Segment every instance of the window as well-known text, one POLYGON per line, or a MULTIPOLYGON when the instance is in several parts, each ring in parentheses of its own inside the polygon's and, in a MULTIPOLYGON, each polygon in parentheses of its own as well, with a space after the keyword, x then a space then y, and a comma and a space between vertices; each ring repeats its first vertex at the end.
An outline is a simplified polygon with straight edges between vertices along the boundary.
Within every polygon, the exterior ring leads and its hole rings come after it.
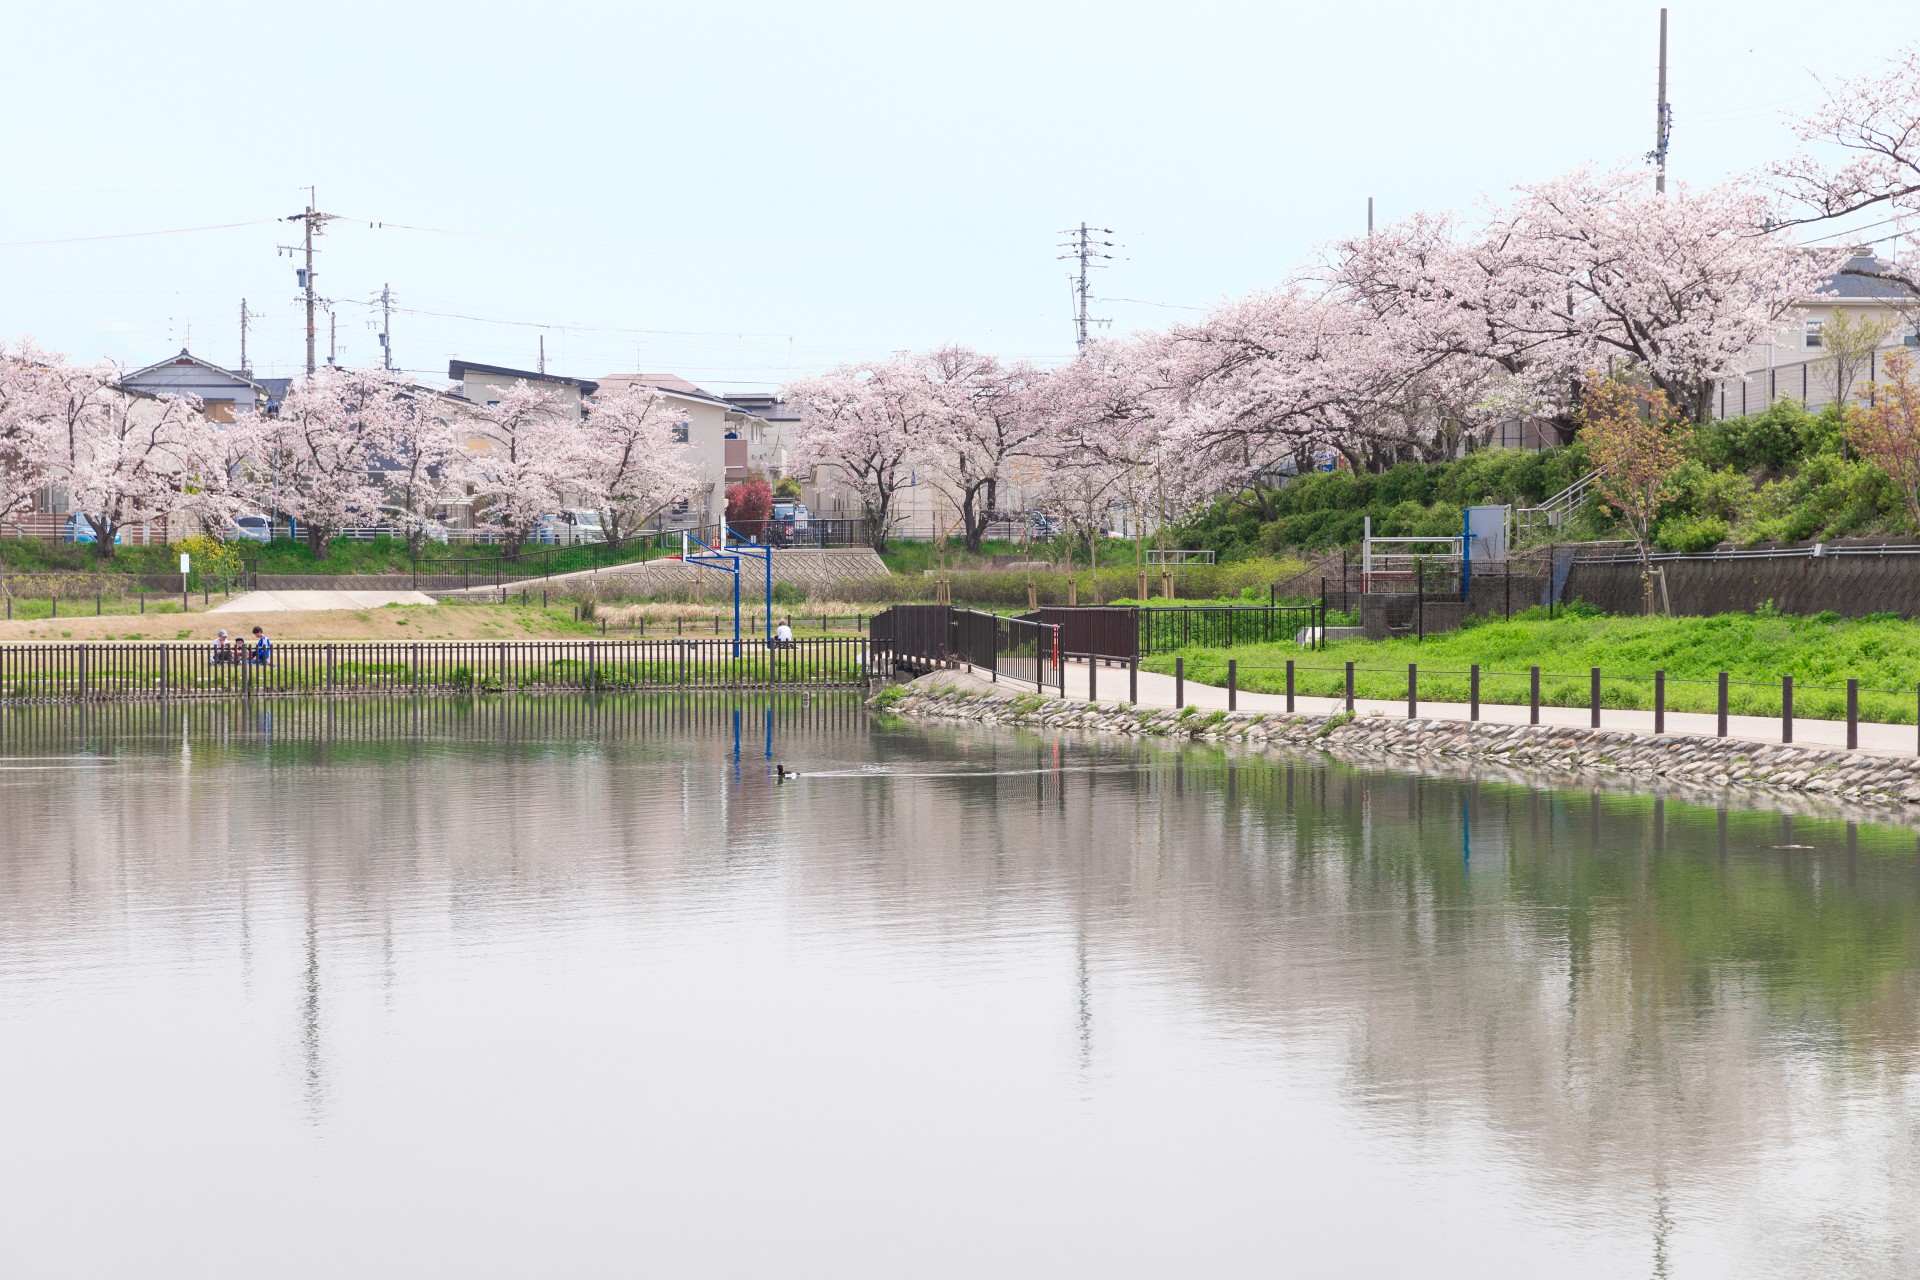
POLYGON ((673 435, 676 443, 685 444, 689 443, 690 423, 683 421, 673 427, 673 435))
POLYGON ((1805 321, 1804 346, 1809 349, 1818 349, 1823 347, 1823 335, 1824 321, 1817 319, 1809 319, 1805 321))

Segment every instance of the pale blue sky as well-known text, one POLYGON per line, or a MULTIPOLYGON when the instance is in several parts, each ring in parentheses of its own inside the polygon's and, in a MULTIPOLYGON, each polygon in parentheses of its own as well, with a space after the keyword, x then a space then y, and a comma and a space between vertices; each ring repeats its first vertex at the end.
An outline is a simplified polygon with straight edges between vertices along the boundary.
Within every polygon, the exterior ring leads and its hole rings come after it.
MULTIPOLYGON (((1096 4, 438 4, 345 2, 299 6, 182 2, 14 7, 0 97, 10 161, 0 173, 0 244, 272 218, 299 210, 311 182, 323 208, 346 215, 322 240, 320 289, 336 299, 342 364, 378 363, 367 302, 392 284, 398 364, 441 377, 450 356, 531 367, 542 331, 553 372, 676 371, 720 391, 751 390, 842 360, 956 340, 1010 356, 1062 359, 1073 351, 1066 264, 1054 260, 1057 231, 1083 219, 1115 229, 1124 247, 1096 284, 1115 332, 1159 326, 1212 302, 1280 281, 1329 236, 1362 227, 1370 193, 1384 221, 1418 207, 1446 208, 1581 164, 1635 159, 1651 145, 1657 4, 1096 4), (369 229, 369 219, 464 233, 369 229)), ((234 364, 240 298, 258 312, 253 363, 261 374, 297 372, 302 348, 291 260, 274 254, 296 225, 0 250, 0 331, 79 356, 147 363, 181 347, 234 364)), ((1791 146, 1781 113, 1818 101, 1813 74, 1863 72, 1920 30, 1888 4, 1682 3, 1670 4, 1675 178, 1711 182, 1791 146)))

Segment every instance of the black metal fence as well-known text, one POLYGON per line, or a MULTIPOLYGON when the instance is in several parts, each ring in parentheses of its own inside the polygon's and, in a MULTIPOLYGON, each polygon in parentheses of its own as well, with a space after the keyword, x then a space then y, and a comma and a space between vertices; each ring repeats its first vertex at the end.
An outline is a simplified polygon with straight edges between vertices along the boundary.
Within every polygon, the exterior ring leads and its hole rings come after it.
POLYGON ((157 643, 0 645, 0 701, 27 702, 138 698, 168 699, 284 695, 381 694, 459 694, 561 690, 726 689, 862 686, 886 659, 884 647, 862 638, 811 638, 784 643, 681 640, 361 643, 282 643, 264 663, 216 651, 207 645, 157 643))
POLYGON ((1522 671, 1500 671, 1471 664, 1465 669, 1421 668, 1417 663, 1384 667, 1306 663, 1246 664, 1227 659, 1221 669, 1178 661, 1176 701, 1183 706, 1185 682, 1223 680, 1231 706, 1241 693, 1283 694, 1285 711, 1315 709, 1296 706, 1299 699, 1328 699, 1352 712, 1358 699, 1404 703, 1406 717, 1481 720, 1483 706, 1527 707, 1529 724, 1542 724, 1542 708, 1581 708, 1591 729, 1628 727, 1661 735, 1669 731, 1668 713, 1713 714, 1715 736, 1729 736, 1733 717, 1776 721, 1779 730, 1765 736, 1786 745, 1795 742, 1795 725, 1822 721, 1845 725, 1845 747, 1859 748, 1861 723, 1915 725, 1915 735, 1906 740, 1920 753, 1920 681, 1902 688, 1863 686, 1858 679, 1808 683, 1787 675, 1774 680, 1735 680, 1725 671, 1710 677, 1673 677, 1663 670, 1633 676, 1591 668, 1582 672, 1550 672, 1535 666, 1522 671), (1622 711, 1651 715, 1625 727, 1617 715, 1622 711))
POLYGON ((1196 647, 1216 647, 1292 641, 1303 631, 1322 627, 1325 619, 1322 605, 1293 606, 1187 606, 1141 609, 1139 631, 1140 654, 1144 656, 1176 649, 1196 647))

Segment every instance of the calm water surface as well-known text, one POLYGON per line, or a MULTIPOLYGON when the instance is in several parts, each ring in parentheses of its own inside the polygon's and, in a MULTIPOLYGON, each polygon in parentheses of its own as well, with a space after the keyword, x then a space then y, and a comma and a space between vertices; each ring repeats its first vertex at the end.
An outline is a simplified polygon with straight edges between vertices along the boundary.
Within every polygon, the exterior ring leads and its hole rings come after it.
POLYGON ((647 701, 465 706, 0 712, 0 1276, 1879 1276, 1920 1274, 1920 860, 1912 828, 1703 808, 1647 795, 1544 791, 1131 743, 1057 742, 1019 733, 876 722, 851 702, 647 701))

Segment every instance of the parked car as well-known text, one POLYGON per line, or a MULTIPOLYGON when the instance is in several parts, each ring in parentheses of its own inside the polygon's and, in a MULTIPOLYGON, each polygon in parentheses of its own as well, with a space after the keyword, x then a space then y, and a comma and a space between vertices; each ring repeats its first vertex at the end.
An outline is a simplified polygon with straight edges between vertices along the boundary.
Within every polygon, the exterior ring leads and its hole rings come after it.
MULTIPOLYGON (((62 541, 80 544, 92 544, 98 541, 97 532, 89 517, 76 513, 68 516, 63 527, 62 541)), ((115 546, 121 542, 120 534, 116 532, 113 539, 115 546)))
POLYGON ((268 515, 257 513, 239 515, 233 519, 231 537, 262 542, 269 542, 272 538, 272 521, 268 515))
POLYGON ((542 514, 539 518, 532 541, 556 545, 605 543, 606 536, 597 511, 584 509, 566 509, 562 511, 542 514))
POLYGON ((1029 517, 1029 536, 1034 539, 1050 539, 1059 535, 1062 529, 1062 521, 1057 517, 1036 513, 1029 517))

